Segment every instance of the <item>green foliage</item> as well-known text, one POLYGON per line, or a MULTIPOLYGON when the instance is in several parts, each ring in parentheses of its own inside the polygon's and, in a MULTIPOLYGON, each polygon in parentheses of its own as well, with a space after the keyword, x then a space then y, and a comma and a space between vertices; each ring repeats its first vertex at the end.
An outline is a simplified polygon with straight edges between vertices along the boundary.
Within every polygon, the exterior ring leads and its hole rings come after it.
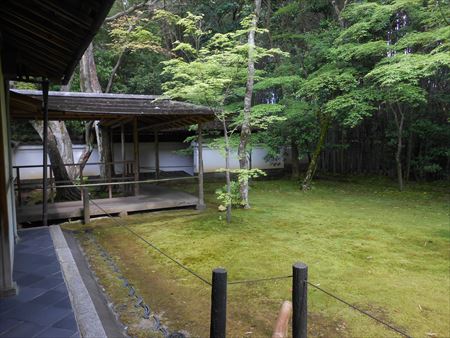
POLYGON ((355 74, 355 70, 351 68, 342 68, 332 64, 329 64, 324 66, 307 78, 306 80, 302 82, 301 88, 298 93, 298 97, 303 97, 315 104, 320 106, 326 103, 328 100, 333 99, 337 96, 348 92, 356 88, 358 83, 355 74))
POLYGON ((271 89, 275 87, 281 87, 288 90, 293 91, 297 89, 298 90, 299 85, 301 81, 301 77, 296 75, 292 75, 288 76, 283 76, 269 77, 265 78, 258 82, 254 85, 254 89, 256 92, 264 90, 271 89))
MULTIPOLYGON (((449 90, 448 86, 450 39, 450 3, 446 0, 430 0, 348 1, 343 9, 343 1, 335 1, 341 11, 340 21, 330 0, 308 1, 304 0, 272 1, 263 5, 257 37, 258 45, 256 52, 257 65, 253 99, 252 126, 259 131, 252 134, 251 144, 262 143, 269 149, 270 157, 277 158, 281 149, 293 142, 299 146, 300 157, 312 154, 318 139, 319 130, 325 120, 334 130, 326 142, 326 149, 347 148, 356 140, 354 135, 365 130, 383 130, 373 139, 373 144, 385 144, 383 157, 389 157, 388 151, 393 152, 397 138, 392 111, 400 109, 406 115, 403 145, 410 134, 414 136, 411 163, 415 177, 423 177, 422 172, 444 173, 447 169, 445 163, 445 130, 433 131, 430 141, 420 133, 420 127, 429 132, 448 121, 449 90), (269 94, 277 98, 274 105, 266 104, 269 94), (330 140, 337 135, 342 135, 342 141, 330 140)), ((236 132, 241 121, 245 89, 248 48, 246 38, 252 15, 252 4, 239 1, 218 0, 213 2, 198 1, 179 4, 166 2, 164 8, 152 11, 142 8, 107 24, 97 37, 94 44, 98 75, 104 89, 119 56, 124 51, 122 61, 113 81, 111 92, 154 94, 165 93, 173 98, 209 106, 214 109, 219 120, 228 120, 231 148, 236 147, 236 132)), ((208 141, 223 152, 224 143, 215 132, 208 141)), ((115 4, 112 13, 116 13, 138 2, 131 0, 125 4, 115 4)), ((72 90, 79 90, 79 79, 76 73, 72 82, 72 90)), ((393 164, 393 158, 387 158, 386 167, 393 164)))
POLYGON ((397 55, 382 61, 372 71, 367 74, 367 77, 374 80, 379 84, 383 86, 394 86, 398 83, 418 84, 420 80, 435 75, 441 68, 450 68, 450 55, 447 53, 438 53, 431 55, 409 54, 397 55))
POLYGON ((237 181, 230 181, 230 193, 228 193, 227 185, 215 191, 217 199, 221 202, 219 209, 225 210, 227 206, 244 206, 245 202, 241 200, 240 189, 240 183, 250 181, 248 180, 252 178, 257 178, 263 176, 267 176, 265 172, 261 170, 256 168, 250 169, 222 169, 217 169, 217 172, 227 172, 227 171, 231 174, 237 175, 237 181))
POLYGON ((385 40, 380 40, 378 41, 374 41, 368 42, 364 44, 350 43, 340 45, 335 49, 330 50, 332 54, 337 60, 345 62, 356 62, 367 63, 368 59, 373 62, 381 59, 386 56, 386 54, 388 51, 388 47, 385 40))
POLYGON ((240 195, 240 187, 239 182, 235 181, 231 181, 230 184, 230 193, 227 192, 227 186, 225 185, 221 188, 215 190, 216 197, 220 204, 219 209, 227 210, 226 209, 227 206, 230 205, 233 207, 238 207, 242 205, 242 201, 240 195))
POLYGON ((373 105, 373 99, 371 90, 363 89, 365 90, 355 90, 343 95, 341 95, 329 101, 325 104, 323 109, 326 114, 333 117, 338 117, 342 122, 343 126, 352 128, 357 126, 363 119, 371 115, 377 108, 373 105))
POLYGON ((161 38, 157 35, 156 28, 152 25, 148 25, 148 20, 142 19, 135 19, 136 23, 130 22, 129 18, 114 22, 109 33, 112 39, 111 47, 119 52, 125 50, 136 51, 142 49, 146 49, 154 51, 161 51, 161 38))

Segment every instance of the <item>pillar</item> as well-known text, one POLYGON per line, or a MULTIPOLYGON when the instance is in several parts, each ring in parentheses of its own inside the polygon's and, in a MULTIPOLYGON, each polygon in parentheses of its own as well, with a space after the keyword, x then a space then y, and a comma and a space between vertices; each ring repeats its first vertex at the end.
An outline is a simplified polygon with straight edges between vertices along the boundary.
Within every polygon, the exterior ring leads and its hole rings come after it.
POLYGON ((158 179, 159 179, 160 175, 160 168, 159 149, 159 142, 158 131, 156 131, 154 132, 155 152, 155 178, 158 179))
POLYGON ((48 226, 48 218, 47 214, 48 208, 48 176, 47 178, 48 170, 48 101, 49 81, 42 81, 43 106, 43 159, 43 196, 42 213, 43 211, 42 220, 43 226, 48 226))
MULTIPOLYGON (((138 130, 138 122, 137 118, 134 118, 133 123, 133 135, 134 155, 134 177, 135 181, 139 181, 140 171, 139 153, 139 149, 138 130)), ((135 195, 139 195, 139 184, 137 183, 136 182, 134 191, 135 195)))
POLYGON ((198 201, 197 208, 198 210, 202 210, 206 208, 206 206, 204 200, 204 179, 203 175, 204 171, 203 162, 203 148, 202 129, 202 125, 200 122, 198 125, 198 201))

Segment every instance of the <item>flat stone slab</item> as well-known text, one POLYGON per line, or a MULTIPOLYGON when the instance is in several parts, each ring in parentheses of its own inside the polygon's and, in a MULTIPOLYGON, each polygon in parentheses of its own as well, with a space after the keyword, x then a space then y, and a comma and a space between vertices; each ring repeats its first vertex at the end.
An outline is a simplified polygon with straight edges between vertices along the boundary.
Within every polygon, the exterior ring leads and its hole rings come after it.
POLYGON ((80 336, 68 292, 55 251, 48 227, 18 231, 20 239, 15 248, 14 278, 18 285, 18 295, 8 298, 0 299, 0 337, 76 337, 80 336))

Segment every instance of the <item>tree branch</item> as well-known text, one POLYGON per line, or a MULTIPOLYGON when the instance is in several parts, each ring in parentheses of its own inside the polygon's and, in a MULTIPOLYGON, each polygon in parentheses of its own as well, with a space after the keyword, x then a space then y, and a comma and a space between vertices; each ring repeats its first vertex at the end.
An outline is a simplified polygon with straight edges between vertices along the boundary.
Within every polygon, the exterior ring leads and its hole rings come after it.
POLYGON ((331 3, 333 6, 339 22, 342 28, 343 26, 344 28, 344 21, 341 16, 341 12, 345 9, 348 3, 348 0, 345 0, 343 5, 342 9, 339 9, 339 7, 335 0, 331 0, 331 3))
POLYGON ((121 63, 124 55, 127 50, 126 48, 121 51, 121 52, 114 67, 113 68, 109 78, 107 86, 105 90, 105 93, 109 93, 111 89, 114 78, 121 63))
POLYGON ((149 1, 144 1, 140 3, 138 3, 128 8, 123 11, 117 13, 105 19, 104 22, 108 22, 113 21, 121 17, 129 14, 137 10, 141 9, 145 7, 149 7, 149 8, 159 2, 159 0, 147 0, 149 1))
POLYGON ((121 12, 119 12, 109 17, 106 17, 104 21, 107 22, 109 22, 121 17, 125 15, 127 15, 137 10, 145 7, 149 1, 146 1, 139 3, 132 6, 121 12))

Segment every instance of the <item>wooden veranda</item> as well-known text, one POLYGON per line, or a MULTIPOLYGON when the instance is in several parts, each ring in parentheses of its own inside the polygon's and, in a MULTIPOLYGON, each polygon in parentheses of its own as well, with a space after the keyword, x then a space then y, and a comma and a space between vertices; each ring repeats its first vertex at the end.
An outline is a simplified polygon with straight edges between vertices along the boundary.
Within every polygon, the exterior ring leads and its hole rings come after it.
MULTIPOLYGON (((150 211, 179 208, 196 207, 199 199, 195 196, 185 192, 155 185, 142 184, 140 195, 134 196, 118 197, 98 199, 92 200, 89 209, 89 213, 90 217, 105 216, 110 215, 117 216, 124 216, 134 212, 150 211)), ((60 220, 83 219, 85 214, 83 201, 72 201, 49 203, 47 212, 48 220, 53 221, 60 220)), ((42 218, 42 205, 35 205, 33 206, 23 206, 17 208, 17 218, 18 222, 23 224, 27 222, 39 222, 42 218)))
MULTIPOLYGON (((44 125, 47 120, 68 120, 99 121, 99 127, 108 130, 111 136, 115 131, 120 133, 121 145, 122 173, 132 171, 131 176, 123 180, 124 184, 133 184, 133 196, 112 197, 111 186, 122 183, 107 176, 104 183, 87 184, 83 187, 104 185, 109 188, 109 198, 95 201, 106 208, 102 211, 94 207, 92 216, 105 214, 105 209, 109 213, 122 215, 130 212, 192 206, 204 209, 203 184, 202 135, 202 124, 214 119, 214 112, 209 108, 171 100, 161 96, 139 95, 61 92, 44 92, 44 96, 40 91, 16 90, 10 92, 11 111, 11 119, 44 120, 44 125), (158 134, 194 124, 198 125, 198 149, 199 153, 198 174, 198 196, 155 186, 145 185, 145 190, 140 186, 147 181, 142 180, 139 159, 139 136, 141 132, 153 133, 155 145, 155 180, 160 178, 158 134), (133 135, 133 159, 130 164, 125 158, 125 130, 133 135)), ((83 201, 60 202, 48 204, 48 190, 62 188, 72 184, 65 182, 53 182, 47 178, 49 166, 44 158, 42 187, 44 204, 25 208, 19 207, 17 211, 19 222, 42 220, 44 226, 49 219, 65 219, 82 217, 83 201)), ((15 178, 20 191, 20 171, 15 178)), ((44 155, 47 151, 46 139, 44 138, 44 155)), ((75 185, 81 189, 84 185, 75 185)))

